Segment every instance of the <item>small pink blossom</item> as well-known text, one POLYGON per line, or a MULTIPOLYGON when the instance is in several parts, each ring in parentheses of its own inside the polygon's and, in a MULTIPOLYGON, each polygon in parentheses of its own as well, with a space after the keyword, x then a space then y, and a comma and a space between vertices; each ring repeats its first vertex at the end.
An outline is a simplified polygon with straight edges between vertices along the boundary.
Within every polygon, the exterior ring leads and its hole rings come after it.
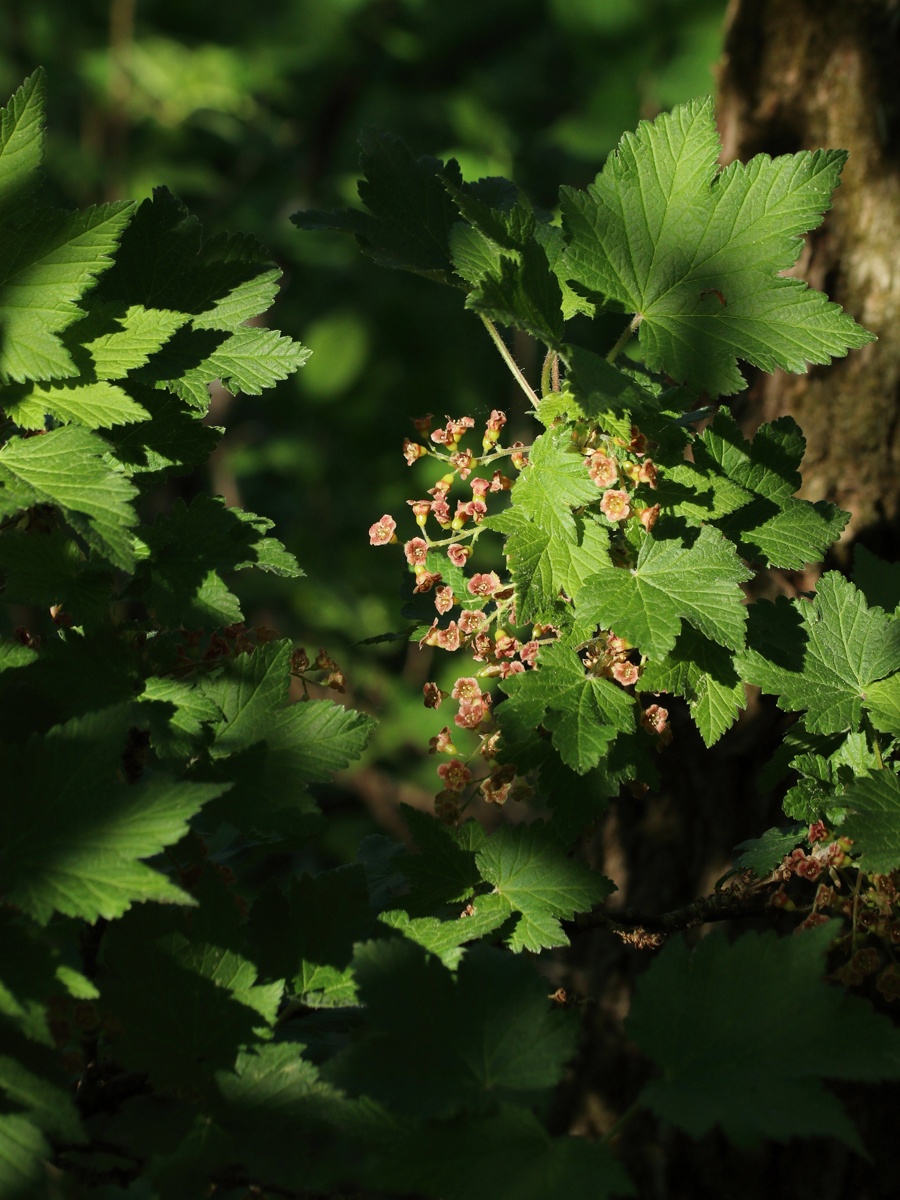
POLYGON ((454 759, 449 762, 440 764, 437 769, 438 774, 444 783, 445 789, 455 792, 462 791, 471 778, 471 772, 459 759, 454 759))
POLYGON ((640 718, 640 724, 648 732, 660 735, 668 728, 668 710, 657 704, 652 704, 645 709, 640 718))
POLYGON ((634 663, 627 661, 617 662, 612 665, 611 670, 612 677, 623 686, 631 686, 637 682, 640 674, 638 667, 634 663))
POLYGON ((519 657, 522 662, 532 666, 537 662, 540 650, 540 645, 535 639, 519 647, 519 657))
POLYGON ((462 635, 468 637, 478 632, 486 623, 486 619, 483 613, 477 610, 463 610, 459 619, 459 627, 462 635))
POLYGON ((637 475, 637 482, 648 484, 652 489, 656 489, 657 485, 658 473, 656 465, 649 459, 645 459, 640 466, 637 475))
POLYGON ((479 701, 471 703, 461 703, 458 711, 454 719, 456 726, 467 729, 476 729, 489 714, 489 710, 485 703, 484 696, 479 701))
POLYGON ((646 452, 648 443, 646 437, 636 426, 632 426, 629 447, 630 450, 639 457, 643 457, 646 452))
POLYGON ((486 429, 490 432, 498 434, 506 423, 507 419, 505 413, 499 410, 492 410, 490 417, 486 424, 486 429))
POLYGON ((427 454, 426 448, 420 444, 413 442, 408 438, 403 441, 403 454, 406 461, 409 466, 413 465, 419 458, 427 454))
POLYGON ((423 593, 431 590, 434 585, 441 581, 442 577, 440 573, 434 572, 429 572, 423 568, 416 571, 416 585, 413 590, 415 594, 423 593))
POLYGON ((472 576, 468 582, 467 587, 470 594, 474 596, 488 597, 501 588, 501 581, 495 572, 479 573, 472 576))
POLYGON ((495 643, 494 652, 498 658, 509 658, 515 655, 519 648, 519 643, 515 638, 504 631, 498 630, 495 635, 495 643))
POLYGON ((452 434, 446 428, 440 428, 432 432, 430 436, 432 441, 440 445, 447 445, 453 442, 452 434))
POLYGON ((490 490, 493 493, 503 491, 507 491, 511 489, 513 481, 502 473, 498 468, 492 475, 490 490))
POLYGON ((416 518, 417 523, 421 528, 426 524, 427 517, 431 510, 431 501, 425 500, 419 500, 415 501, 407 501, 407 504, 411 507, 416 518))
POLYGON ((451 562, 455 566, 460 568, 464 567, 467 560, 471 553, 471 549, 455 542, 447 547, 447 554, 451 562))
POLYGON ((404 551, 407 562, 412 566, 414 566, 425 563, 428 550, 428 544, 423 538, 413 538, 404 545, 404 551))
POLYGON ((594 483, 600 488, 610 488, 618 479, 618 470, 614 460, 600 451, 594 451, 586 461, 588 472, 594 483))
POLYGON ((500 805, 504 804, 509 797, 509 793, 515 779, 515 766, 511 764, 505 764, 496 770, 486 779, 481 782, 480 789, 485 802, 500 805))
POLYGON ((483 500, 484 496, 491 490, 491 481, 483 477, 476 476, 471 481, 471 487, 475 498, 483 500))
POLYGON ((390 543, 394 538, 396 527, 396 521, 388 514, 384 514, 381 519, 369 528, 369 539, 371 545, 384 545, 390 543))
POLYGON ((449 526, 452 520, 449 505, 443 497, 433 499, 431 506, 431 511, 438 523, 445 528, 449 526))
POLYGON ((422 417, 416 418, 412 418, 412 422, 418 433, 422 436, 426 436, 430 432, 433 415, 430 413, 422 417))
POLYGON ((476 677, 463 677, 457 679, 451 691, 451 697, 458 700, 461 704, 481 702, 482 692, 476 677))
POLYGON ((457 753, 456 748, 452 741, 451 732, 449 726, 444 726, 440 733, 429 740, 429 754, 440 753, 457 753))
POLYGON ((809 826, 808 834, 808 840, 812 843, 823 841, 828 837, 828 832, 823 822, 820 820, 809 826))
POLYGON ((467 450, 454 453, 450 458, 451 463, 455 466, 459 474, 460 479, 466 480, 471 473, 473 460, 471 452, 467 450))
POLYGON ((458 627, 456 622, 451 622, 446 629, 438 631, 436 639, 436 644, 441 648, 452 653, 460 648, 460 636, 458 627))
POLYGON ((476 661, 484 661, 489 658, 493 658, 493 642, 488 634, 479 632, 473 638, 471 646, 473 657, 476 661))
POLYGON ((521 470, 530 464, 525 451, 525 446, 520 440, 512 444, 510 458, 516 469, 521 470))
POLYGON ((647 532, 650 532, 654 526, 660 514, 660 504, 656 504, 651 507, 639 510, 637 514, 641 523, 647 532))
POLYGON ((500 666, 499 673, 500 677, 505 679, 512 675, 525 672, 525 665, 519 661, 504 661, 500 666))
POLYGON ((449 611, 453 606, 455 602, 452 589, 449 585, 444 585, 435 589, 435 607, 439 614, 443 615, 449 611))
POLYGON ((425 707, 438 709, 446 695, 436 682, 427 682, 423 685, 424 703, 425 707))
POLYGON ((605 492, 600 502, 600 509, 610 521, 619 521, 628 518, 631 514, 629 495, 623 490, 610 490, 605 492))
POLYGON ((487 513, 487 509, 486 504, 481 500, 475 499, 467 502, 461 501, 457 501, 457 506, 455 518, 463 523, 470 518, 474 520, 476 524, 480 522, 487 513))

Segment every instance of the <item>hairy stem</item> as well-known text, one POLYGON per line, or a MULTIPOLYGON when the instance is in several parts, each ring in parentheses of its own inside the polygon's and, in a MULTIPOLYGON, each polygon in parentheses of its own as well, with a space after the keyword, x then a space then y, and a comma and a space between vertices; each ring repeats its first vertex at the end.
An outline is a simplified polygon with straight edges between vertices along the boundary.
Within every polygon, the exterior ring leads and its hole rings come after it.
POLYGON ((607 356, 607 361, 612 364, 631 339, 637 330, 643 319, 642 314, 638 313, 632 319, 623 331, 619 338, 607 356))
POLYGON ((481 313, 480 315, 483 323, 508 367, 533 406, 538 406, 539 398, 533 390, 504 342, 492 321, 481 313))

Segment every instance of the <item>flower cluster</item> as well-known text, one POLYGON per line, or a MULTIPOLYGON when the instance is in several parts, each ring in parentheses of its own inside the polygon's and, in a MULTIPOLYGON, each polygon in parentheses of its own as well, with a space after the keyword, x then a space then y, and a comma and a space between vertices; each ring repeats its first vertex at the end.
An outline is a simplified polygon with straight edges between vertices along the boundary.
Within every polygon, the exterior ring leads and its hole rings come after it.
MULTIPOLYGON (((637 502, 634 490, 644 485, 653 490, 657 487, 658 467, 647 455, 648 443, 646 436, 636 427, 632 427, 630 441, 602 434, 600 447, 586 445, 585 466, 591 479, 602 492, 599 504, 600 510, 610 523, 617 524, 635 515, 646 530, 650 531, 658 518, 660 511, 659 503, 648 506, 637 502)), ((589 439, 591 443, 597 436, 596 431, 589 439)))

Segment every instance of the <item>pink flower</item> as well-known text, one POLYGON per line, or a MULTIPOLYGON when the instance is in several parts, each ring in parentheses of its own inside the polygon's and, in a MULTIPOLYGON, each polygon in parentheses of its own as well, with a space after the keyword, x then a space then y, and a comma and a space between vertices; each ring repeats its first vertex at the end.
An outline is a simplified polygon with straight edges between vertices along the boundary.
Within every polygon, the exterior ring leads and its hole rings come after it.
POLYGON ((648 732, 660 735, 668 728, 668 710, 658 704, 652 704, 645 709, 640 718, 640 724, 648 732))
POLYGON ((451 622, 446 629, 438 631, 436 638, 436 644, 441 648, 450 652, 458 650, 460 646, 460 636, 458 627, 456 622, 451 622))
POLYGON ((439 707, 446 695, 435 682, 426 682, 423 687, 424 701, 425 707, 437 709, 439 707))
POLYGON ((461 704, 459 710, 454 719, 457 726, 468 729, 476 729, 488 714, 483 701, 468 703, 461 704))
POLYGON ((616 461, 599 451, 595 451, 586 461, 588 472, 594 483, 600 488, 609 488, 617 481, 618 473, 616 461))
POLYGON ((455 543, 447 547, 447 554, 452 564, 460 568, 464 567, 467 560, 471 553, 471 548, 455 543))
POLYGON ((823 841, 828 837, 828 832, 823 822, 820 820, 809 826, 807 838, 812 843, 823 841))
POLYGON ((462 791, 471 778, 471 772, 460 760, 454 759, 449 762, 440 764, 437 769, 438 774, 444 783, 445 789, 456 792, 462 791))
POLYGON ((641 464, 637 474, 637 482, 648 484, 652 489, 656 489, 657 485, 658 472, 655 464, 648 458, 641 464))
POLYGON ((381 519, 369 528, 369 539, 371 545, 384 545, 389 543, 394 539, 394 535, 396 528, 396 523, 390 515, 384 514, 381 519))
POLYGON ((483 477, 474 477, 470 485, 476 499, 483 499, 486 494, 491 490, 491 481, 483 477))
POLYGON ((498 469, 493 472, 490 489, 491 492, 507 491, 511 489, 513 481, 498 469))
POLYGON ((449 505, 442 496, 433 500, 431 504, 431 511, 438 523, 445 528, 451 524, 451 515, 449 505))
POLYGON ((457 469, 459 473, 460 479, 464 480, 468 478, 472 468, 472 455, 470 451, 466 450, 451 455, 450 460, 457 469))
POLYGON ((641 509, 637 514, 641 523, 647 532, 650 532, 654 526, 660 514, 660 505, 656 504, 651 507, 641 509))
POLYGON ((452 744, 451 732, 449 726, 444 726, 440 733, 429 740, 429 753, 456 753, 456 747, 452 744))
POLYGON ((501 588, 501 581, 495 572, 474 574, 466 586, 470 594, 474 596, 488 597, 501 588))
POLYGON ((505 679, 512 675, 525 672, 525 668, 524 664, 518 661, 506 661, 501 664, 499 673, 501 678, 505 679))
POLYGON ((407 464, 411 466, 419 458, 427 454, 427 449, 419 443, 414 443, 408 438, 403 441, 403 454, 407 464))
POLYGON ((474 636, 471 646, 473 657, 476 661, 483 661, 493 657, 493 652, 494 648, 492 640, 488 634, 479 632, 474 636))
POLYGON ((638 668, 634 663, 627 661, 616 662, 612 665, 611 670, 612 677, 623 686, 631 686, 637 682, 640 673, 638 668))
POLYGON ((412 422, 418 433, 422 436, 426 436, 430 431, 433 415, 429 413, 425 417, 413 418, 412 422))
POLYGON ((535 640, 533 640, 519 647, 519 657, 522 662, 533 666, 536 662, 538 658, 540 650, 540 644, 535 640))
POLYGON ((624 490, 610 490, 605 492, 600 502, 600 509, 609 520, 614 522, 626 519, 631 515, 629 496, 624 490))
POLYGON ((507 419, 504 412, 497 410, 492 410, 490 417, 486 424, 486 429, 490 432, 495 433, 499 433, 502 428, 506 423, 507 419))
POLYGON ((482 692, 476 677, 464 677, 456 680, 451 692, 451 697, 458 700, 461 704, 481 702, 482 692))
POLYGON ((453 606, 455 602, 452 589, 449 585, 444 585, 436 589, 435 598, 435 606, 438 613, 442 615, 449 611, 453 606))
POLYGON ((494 653, 499 658, 509 658, 515 655, 519 648, 519 643, 514 637, 502 631, 497 631, 495 635, 495 640, 494 653))
POLYGON ((413 538, 404 545, 404 551, 407 562, 412 566, 425 563, 428 550, 428 544, 423 538, 413 538))
POLYGON ((474 610, 463 610, 459 619, 459 627, 462 635, 468 637, 478 632, 486 624, 486 618, 480 611, 474 610))
POLYGON ((629 445, 629 449, 639 457, 643 457, 646 452, 647 446, 647 438, 636 426, 632 426, 631 433, 631 439, 629 445))
POLYGON ((431 501, 422 500, 406 502, 411 507, 416 518, 417 523, 421 528, 426 524, 427 517, 431 510, 431 501))
POLYGON ((427 592, 431 590, 434 585, 440 581, 442 577, 440 573, 431 573, 424 569, 417 570, 416 578, 417 582, 415 588, 413 589, 415 594, 427 592))
POLYGON ((485 802, 500 805, 505 804, 515 778, 515 766, 511 764, 506 764, 496 770, 480 784, 480 789, 485 802))

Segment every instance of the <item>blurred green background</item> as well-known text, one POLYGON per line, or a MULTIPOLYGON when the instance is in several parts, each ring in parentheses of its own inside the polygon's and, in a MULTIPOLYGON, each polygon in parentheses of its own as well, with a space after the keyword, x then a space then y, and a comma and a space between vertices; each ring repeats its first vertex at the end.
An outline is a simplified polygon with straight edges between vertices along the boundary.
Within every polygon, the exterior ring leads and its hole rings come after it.
MULTIPOLYGON (((423 752, 442 721, 422 705, 421 683, 441 672, 430 651, 402 645, 358 646, 360 640, 401 627, 399 589, 404 570, 399 552, 368 546, 367 527, 387 511, 397 517, 401 540, 414 535, 405 501, 431 485, 425 467, 407 468, 399 450, 417 414, 486 417, 493 407, 507 410, 515 436, 530 436, 519 393, 476 318, 463 310, 461 293, 373 266, 348 238, 296 230, 288 219, 297 210, 355 203, 359 130, 372 125, 401 135, 416 153, 458 158, 466 178, 500 174, 515 179, 538 205, 552 211, 560 184, 588 184, 623 131, 685 99, 713 90, 726 0, 269 0, 257 6, 201 0, 5 0, 0 41, 0 91, 5 99, 39 63, 49 74, 47 175, 58 201, 73 205, 144 196, 163 182, 184 200, 210 234, 226 228, 252 232, 269 247, 284 271, 282 295, 267 321, 310 346, 315 354, 298 375, 261 399, 215 396, 210 420, 228 430, 207 477, 182 486, 224 494, 229 502, 269 516, 308 574, 304 581, 238 580, 250 623, 266 623, 314 652, 325 645, 349 677, 348 701, 382 718, 357 784, 375 815, 387 821, 410 787, 436 791, 435 761, 423 752)), ((535 374, 534 349, 519 340, 516 355, 535 374)))

